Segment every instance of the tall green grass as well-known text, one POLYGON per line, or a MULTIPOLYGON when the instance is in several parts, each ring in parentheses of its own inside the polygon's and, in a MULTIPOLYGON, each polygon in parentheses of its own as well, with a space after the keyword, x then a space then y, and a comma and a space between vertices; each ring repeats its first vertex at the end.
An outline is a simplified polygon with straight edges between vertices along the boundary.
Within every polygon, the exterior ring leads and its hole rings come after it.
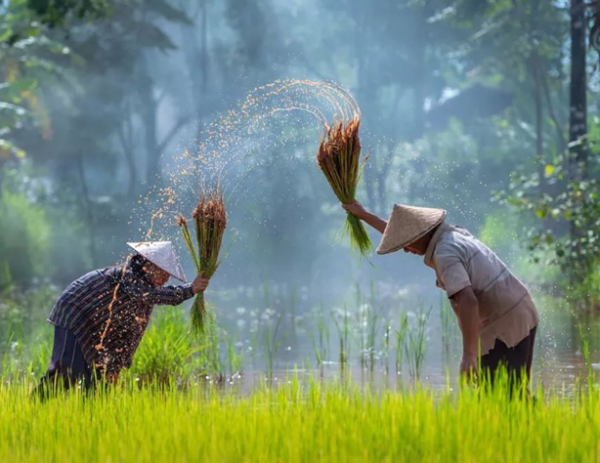
POLYGON ((361 390, 351 385, 322 384, 313 379, 301 380, 295 376, 279 388, 260 388, 245 396, 203 388, 172 389, 167 392, 163 389, 148 387, 140 390, 132 383, 85 397, 78 390, 41 403, 29 397, 29 387, 7 383, 0 386, 0 462, 60 461, 65 462, 136 462, 187 461, 304 462, 308 461, 471 462, 547 461, 558 462, 598 461, 600 454, 600 392, 594 390, 571 399, 538 394, 538 401, 509 399, 505 390, 500 389, 487 395, 471 390, 435 393, 421 387, 403 392, 361 390))

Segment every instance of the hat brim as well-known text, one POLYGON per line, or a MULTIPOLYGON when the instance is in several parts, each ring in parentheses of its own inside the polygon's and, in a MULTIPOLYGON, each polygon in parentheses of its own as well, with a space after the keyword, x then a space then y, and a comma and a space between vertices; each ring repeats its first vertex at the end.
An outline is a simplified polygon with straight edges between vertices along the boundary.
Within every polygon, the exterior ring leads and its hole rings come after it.
POLYGON ((447 211, 440 209, 431 209, 430 223, 423 224, 423 227, 416 229, 414 233, 407 233, 398 230, 403 226, 393 221, 393 213, 389 220, 379 245, 376 250, 377 254, 383 255, 395 252, 408 246, 429 233, 441 224, 442 224, 447 216, 447 211))
POLYGON ((142 252, 137 248, 141 243, 128 242, 127 245, 133 249, 137 253, 143 257, 157 267, 163 271, 167 273, 172 277, 184 283, 187 283, 183 270, 180 265, 176 255, 173 253, 174 266, 176 267, 172 270, 170 270, 160 263, 159 261, 155 260, 151 254, 142 252))

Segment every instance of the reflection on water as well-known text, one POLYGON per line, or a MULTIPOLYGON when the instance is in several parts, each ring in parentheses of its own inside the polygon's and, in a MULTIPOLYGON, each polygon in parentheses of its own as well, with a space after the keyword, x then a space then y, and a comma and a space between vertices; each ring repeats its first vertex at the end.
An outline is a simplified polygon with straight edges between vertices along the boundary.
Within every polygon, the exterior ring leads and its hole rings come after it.
MULTIPOLYGON (((426 303, 410 302, 405 293, 393 300, 383 301, 376 298, 377 290, 362 292, 357 289, 352 310, 344 306, 327 309, 303 309, 300 301, 286 301, 284 296, 270 293, 263 310, 257 309, 249 310, 242 306, 230 311, 231 316, 223 321, 229 335, 237 329, 238 346, 243 357, 241 372, 228 380, 226 386, 243 392, 265 383, 276 385, 288 381, 295 374, 307 381, 316 379, 326 382, 350 381, 377 390, 385 389, 402 390, 413 385, 416 379, 433 389, 455 388, 458 384, 458 371, 462 349, 461 338, 453 313, 443 300, 426 303), (415 356, 419 348, 419 328, 423 326, 423 366, 415 373, 415 356), (347 359, 347 363, 340 363, 340 359, 347 359), (410 312, 406 307, 417 308, 410 312)), ((533 371, 533 387, 570 395, 578 386, 586 387, 589 373, 600 376, 600 321, 593 317, 576 316, 570 308, 558 298, 536 295, 541 321, 536 338, 533 371)))
MULTIPOLYGON (((388 390, 404 391, 414 386, 415 380, 407 374, 389 369, 366 369, 356 365, 342 369, 337 364, 330 364, 312 369, 305 369, 292 366, 286 369, 278 369, 269 374, 262 371, 237 373, 220 384, 226 389, 245 394, 263 385, 276 386, 290 383, 295 376, 305 383, 316 380, 325 383, 339 383, 348 382, 354 385, 359 385, 373 391, 388 390)), ((579 354, 568 353, 561 357, 557 357, 552 365, 544 365, 541 359, 535 362, 533 377, 533 389, 541 388, 545 391, 568 395, 572 395, 577 388, 587 389, 588 366, 579 354)), ((456 356, 452 361, 439 367, 432 364, 426 364, 419 381, 432 390, 454 390, 458 385, 458 367, 460 359, 456 356)), ((589 366, 595 378, 600 377, 600 363, 594 363, 589 366)))

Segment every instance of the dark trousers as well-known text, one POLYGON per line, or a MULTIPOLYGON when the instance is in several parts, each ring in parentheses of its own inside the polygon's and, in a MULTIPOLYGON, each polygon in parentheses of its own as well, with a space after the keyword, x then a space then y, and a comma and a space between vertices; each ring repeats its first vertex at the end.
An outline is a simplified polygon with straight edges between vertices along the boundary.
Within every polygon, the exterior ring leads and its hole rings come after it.
POLYGON ((66 389, 76 386, 81 382, 82 389, 90 389, 92 385, 92 373, 85 360, 80 346, 73 334, 67 329, 55 326, 54 343, 50 365, 45 375, 43 376, 37 389, 37 393, 42 397, 46 397, 50 391, 58 387, 62 387, 66 389))
POLYGON ((493 385, 500 368, 505 368, 508 375, 509 386, 512 388, 527 384, 531 376, 531 370, 536 331, 537 326, 530 331, 529 335, 520 342, 515 347, 509 347, 504 343, 497 339, 493 348, 488 354, 481 356, 481 365, 484 378, 489 378, 491 385, 493 385))

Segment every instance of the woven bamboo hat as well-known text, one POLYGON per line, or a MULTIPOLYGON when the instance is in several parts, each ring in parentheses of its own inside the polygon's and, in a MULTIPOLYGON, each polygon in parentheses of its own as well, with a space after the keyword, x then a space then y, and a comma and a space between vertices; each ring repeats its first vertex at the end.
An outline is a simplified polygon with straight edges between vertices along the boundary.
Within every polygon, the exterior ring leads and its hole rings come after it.
POLYGON ((418 240, 444 221, 448 211, 441 209, 433 208, 415 207, 396 204, 389 219, 381 240, 377 250, 377 254, 387 254, 403 248, 418 240))
POLYGON ((127 244, 146 259, 175 278, 185 283, 186 279, 182 268, 177 257, 174 246, 171 241, 155 241, 153 242, 136 242, 138 243, 128 242, 127 244))

